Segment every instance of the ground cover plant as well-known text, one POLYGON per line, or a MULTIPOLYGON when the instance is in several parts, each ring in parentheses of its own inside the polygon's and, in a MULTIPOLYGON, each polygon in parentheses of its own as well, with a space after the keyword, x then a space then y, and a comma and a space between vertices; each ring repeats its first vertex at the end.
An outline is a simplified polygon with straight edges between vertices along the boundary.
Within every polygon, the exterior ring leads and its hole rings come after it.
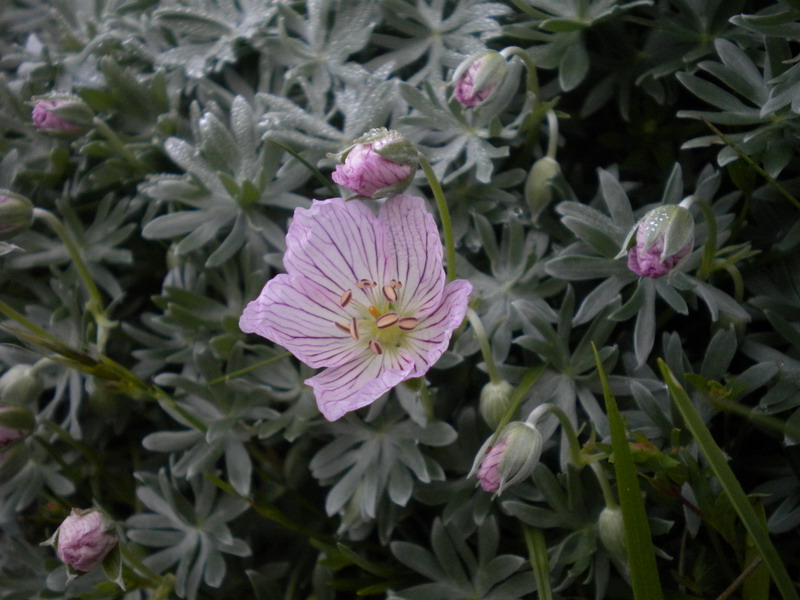
POLYGON ((0 581, 0 599, 426 599, 797 599, 800 579, 800 160, 800 2, 731 0, 4 0, 0 6, 0 581))

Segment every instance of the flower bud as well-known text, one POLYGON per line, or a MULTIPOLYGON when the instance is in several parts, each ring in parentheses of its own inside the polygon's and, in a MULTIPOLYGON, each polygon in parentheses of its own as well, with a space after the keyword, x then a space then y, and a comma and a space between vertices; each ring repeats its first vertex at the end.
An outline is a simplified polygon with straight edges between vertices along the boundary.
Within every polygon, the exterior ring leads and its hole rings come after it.
POLYGON ((484 445, 478 453, 470 475, 475 474, 484 491, 501 494, 504 489, 529 477, 538 463, 541 455, 543 443, 542 436, 535 426, 520 420, 508 424, 502 431, 495 444, 490 446, 491 437, 484 445))
POLYGON ((44 389, 40 378, 32 366, 27 364, 19 364, 13 366, 0 376, 0 405, 9 406, 24 406, 36 400, 44 389))
POLYGON ((488 382, 483 388, 480 395, 480 413, 484 420, 490 428, 496 429, 505 414, 511 405, 511 395, 514 388, 507 382, 503 380, 497 383, 488 382))
POLYGON ((32 431, 35 425, 35 419, 33 413, 28 409, 16 407, 0 407, 0 452, 3 452, 29 435, 32 431))
POLYGON ((92 120, 92 110, 77 96, 69 94, 54 94, 48 97, 36 100, 32 112, 32 120, 35 127, 44 132, 58 134, 77 134, 84 130, 92 120))
POLYGON ((0 189, 0 240, 7 240, 28 229, 33 224, 33 204, 26 197, 4 189, 0 189))
POLYGON ((690 253, 694 239, 694 220, 689 210, 679 205, 663 205, 650 210, 630 232, 618 257, 623 256, 627 250, 629 269, 638 275, 653 278, 658 278, 672 271, 684 257, 690 253))
POLYGON ((406 189, 415 175, 418 164, 418 153, 415 147, 398 132, 376 127, 355 141, 353 145, 341 154, 344 162, 338 165, 332 175, 333 181, 362 196, 373 198, 382 198, 398 194, 406 189))
POLYGON ((95 509, 82 510, 73 508, 71 513, 62 523, 52 538, 43 544, 51 544, 55 546, 58 558, 64 563, 76 571, 87 572, 98 566, 117 543, 117 537, 112 523, 99 511, 95 509))
POLYGON ((499 53, 493 50, 484 50, 473 55, 464 60, 457 69, 453 77, 454 91, 454 98, 465 107, 472 107, 482 104, 488 100, 503 80, 508 70, 508 64, 505 58, 499 53))
POLYGON ((536 222, 539 216, 547 207, 552 201, 552 180, 561 173, 560 165, 555 159, 548 156, 544 156, 536 161, 529 172, 525 185, 524 192, 526 201, 530 211, 532 221, 536 222))
POLYGON ((612 507, 605 507, 601 512, 597 522, 598 534, 604 546, 615 559, 623 563, 627 560, 627 556, 624 524, 622 512, 619 506, 612 507))

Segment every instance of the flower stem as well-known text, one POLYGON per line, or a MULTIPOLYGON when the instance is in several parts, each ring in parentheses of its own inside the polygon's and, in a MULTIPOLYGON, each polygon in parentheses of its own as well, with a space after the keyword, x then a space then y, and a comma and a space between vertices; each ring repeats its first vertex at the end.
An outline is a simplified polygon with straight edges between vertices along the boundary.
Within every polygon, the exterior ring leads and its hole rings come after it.
POLYGON ((542 531, 523 525, 523 530, 531 566, 534 573, 539 600, 552 600, 553 598, 549 575, 550 569, 546 543, 542 531))
POLYGON ((107 318, 101 294, 94 281, 82 256, 79 248, 61 221, 52 213, 44 209, 36 207, 33 212, 34 217, 46 223, 62 241, 68 253, 89 296, 87 308, 92 315, 98 328, 96 341, 98 349, 102 352, 106 343, 109 331, 115 324, 107 318))
POLYGON ((549 403, 545 403, 536 407, 527 418, 526 422, 535 426, 538 421, 545 413, 550 412, 559 420, 569 445, 571 462, 577 467, 581 467, 585 464, 581 457, 580 446, 576 433, 566 414, 556 405, 549 403))
POLYGON ((491 440, 490 445, 494 445, 503 429, 515 416, 527 393, 530 389, 537 381, 546 368, 547 362, 528 370, 520 383, 512 393, 510 405, 500 421, 491 440))
POLYGON ((522 61, 527 71, 526 88, 528 92, 534 96, 534 99, 538 99, 539 93, 539 87, 538 76, 536 66, 533 60, 528 52, 521 48, 516 46, 511 46, 499 51, 501 55, 507 58, 514 55, 522 61))
POLYGON ((618 504, 615 497, 604 471, 603 470, 601 465, 597 462, 592 462, 590 465, 600 486, 604 499, 607 508, 611 509, 616 508, 618 504))
POLYGON ((456 258, 454 244, 452 225, 448 206, 441 186, 428 160, 424 157, 420 156, 419 161, 420 165, 424 172, 436 201, 441 220, 446 249, 447 271, 447 281, 450 282, 456 279, 456 258))
POLYGON ((253 364, 238 370, 232 373, 229 373, 207 382, 208 387, 214 386, 227 381, 269 365, 291 356, 291 352, 284 352, 259 362, 253 364))
POLYGON ((429 388, 424 380, 419 388, 420 400, 424 409, 425 414, 427 421, 433 421, 435 418, 433 403, 429 388))
POLYGON ((480 345, 491 383, 496 384, 500 383, 501 379, 494 359, 486 332, 479 317, 472 308, 468 308, 466 315, 480 345))
POLYGON ((707 239, 704 248, 703 256, 700 269, 698 273, 699 278, 704 280, 708 278, 713 270, 713 263, 716 250, 717 240, 717 233, 716 220, 713 212, 706 202, 697 199, 694 203, 702 213, 707 226, 707 239))
POLYGON ((555 160, 557 151, 559 130, 558 121, 555 111, 551 109, 548 110, 546 115, 548 123, 548 139, 547 156, 550 158, 555 160))

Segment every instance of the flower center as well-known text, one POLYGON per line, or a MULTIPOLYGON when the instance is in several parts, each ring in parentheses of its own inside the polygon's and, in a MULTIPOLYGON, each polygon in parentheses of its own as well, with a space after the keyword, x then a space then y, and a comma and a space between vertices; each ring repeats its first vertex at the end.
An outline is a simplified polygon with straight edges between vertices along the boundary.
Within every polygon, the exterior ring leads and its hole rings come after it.
POLYGON ((370 352, 377 355, 401 347, 407 331, 413 330, 417 326, 419 321, 416 317, 398 312, 398 307, 401 294, 402 282, 393 279, 383 286, 369 279, 359 279, 354 287, 364 291, 367 297, 366 304, 356 299, 351 288, 346 290, 340 296, 339 303, 342 308, 351 308, 348 312, 349 321, 333 323, 338 330, 349 335, 356 341, 363 341, 370 352))

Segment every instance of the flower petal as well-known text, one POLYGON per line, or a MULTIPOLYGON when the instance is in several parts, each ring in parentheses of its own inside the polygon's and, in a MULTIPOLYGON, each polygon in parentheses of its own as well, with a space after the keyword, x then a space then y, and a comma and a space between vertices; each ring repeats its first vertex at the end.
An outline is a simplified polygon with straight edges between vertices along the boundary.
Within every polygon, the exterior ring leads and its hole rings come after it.
POLYGON ((347 413, 370 404, 394 386, 408 378, 414 367, 413 363, 399 353, 384 353, 380 355, 365 354, 348 363, 326 369, 304 382, 313 388, 319 410, 328 421, 335 421, 347 413))
POLYGON ((352 360, 355 356, 366 352, 366 348, 351 338, 349 334, 338 329, 335 322, 349 323, 350 318, 338 303, 338 296, 305 277, 281 274, 268 281, 260 295, 245 307, 239 322, 240 329, 246 333, 255 333, 285 347, 300 360, 314 368, 338 365, 352 360))
POLYGON ((387 278, 400 280, 403 287, 398 290, 399 299, 397 305, 398 311, 421 319, 433 312, 440 302, 445 276, 442 266, 443 256, 443 249, 438 229, 432 216, 426 209, 425 202, 422 198, 406 195, 398 195, 388 199, 380 212, 379 219, 386 228, 387 278))
MULTIPOLYGON (((367 205, 359 201, 346 202, 339 197, 324 201, 315 201, 310 209, 297 208, 286 237, 287 249, 284 258, 284 264, 289 274, 305 276, 338 296, 347 289, 352 289, 356 294, 355 283, 361 279, 370 279, 378 282, 384 279, 386 256, 382 249, 383 241, 382 225, 367 205)), ((369 297, 368 290, 360 290, 364 297, 358 300, 365 300, 369 297)))
POLYGON ((440 357, 447 348, 452 333, 463 321, 468 305, 468 297, 472 290, 472 286, 467 280, 457 280, 447 284, 444 289, 440 305, 413 329, 407 333, 405 355, 414 361, 414 369, 408 377, 417 377, 423 375, 440 357))

